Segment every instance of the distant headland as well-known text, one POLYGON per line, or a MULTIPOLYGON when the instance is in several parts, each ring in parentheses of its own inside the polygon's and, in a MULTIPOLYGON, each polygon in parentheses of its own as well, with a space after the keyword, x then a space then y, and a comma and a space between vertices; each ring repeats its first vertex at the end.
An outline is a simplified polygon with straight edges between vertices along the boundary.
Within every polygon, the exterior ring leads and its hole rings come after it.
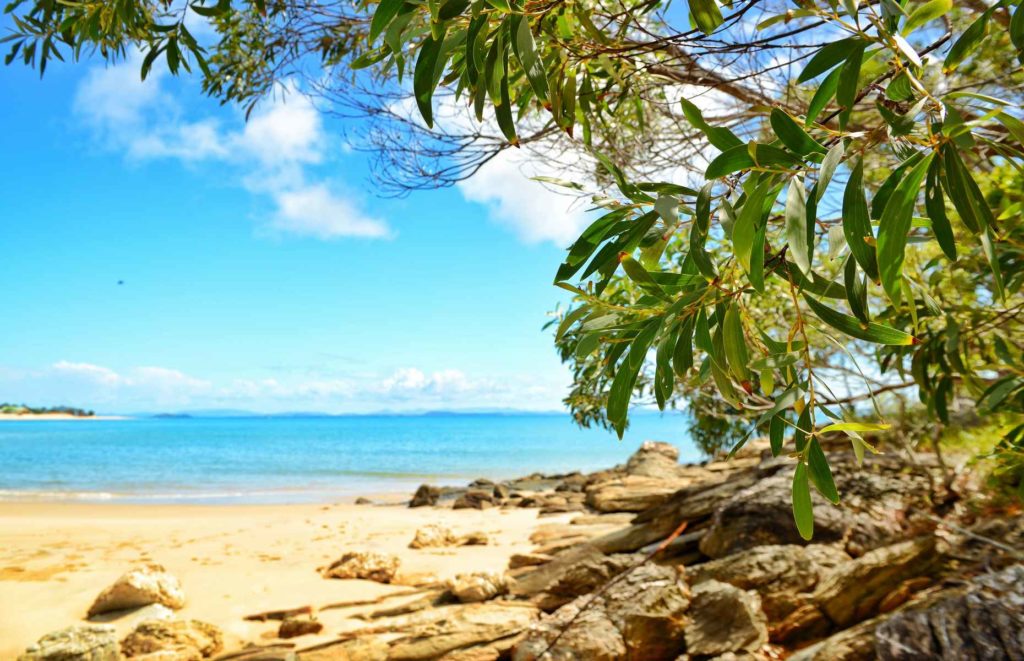
POLYGON ((117 419, 110 416, 96 416, 95 411, 66 406, 40 407, 34 407, 23 404, 0 403, 0 420, 88 420, 117 419))

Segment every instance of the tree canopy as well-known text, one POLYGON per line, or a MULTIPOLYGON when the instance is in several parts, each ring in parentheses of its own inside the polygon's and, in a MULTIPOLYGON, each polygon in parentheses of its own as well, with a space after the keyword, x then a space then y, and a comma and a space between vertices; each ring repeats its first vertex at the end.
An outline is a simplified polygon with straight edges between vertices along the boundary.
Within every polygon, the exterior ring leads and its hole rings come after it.
MULTIPOLYGON (((13 0, 5 9, 13 19, 7 62, 19 59, 43 72, 48 61, 95 52, 112 60, 139 49, 143 79, 154 66, 197 73, 210 96, 250 107, 285 81, 298 81, 335 113, 363 116, 360 145, 375 152, 382 191, 454 184, 509 147, 521 148, 561 168, 565 176, 537 183, 593 196, 594 221, 569 248, 554 280, 575 297, 554 330, 558 349, 576 377, 567 401, 580 424, 603 423, 623 434, 631 403, 652 400, 662 409, 685 399, 707 432, 734 438, 733 452, 755 433, 768 435, 773 453, 796 459, 792 504, 802 535, 812 534, 810 487, 839 502, 821 440, 831 434, 846 435, 858 457, 874 450, 865 434, 885 427, 860 415, 857 404, 875 404, 886 393, 912 388, 935 423, 948 423, 951 409, 965 402, 984 411, 1024 413, 1024 258, 1024 150, 1024 1, 740 0, 382 0, 356 4, 294 1, 13 0)), ((1010 430, 998 456, 1024 494, 1024 425, 1010 430)))

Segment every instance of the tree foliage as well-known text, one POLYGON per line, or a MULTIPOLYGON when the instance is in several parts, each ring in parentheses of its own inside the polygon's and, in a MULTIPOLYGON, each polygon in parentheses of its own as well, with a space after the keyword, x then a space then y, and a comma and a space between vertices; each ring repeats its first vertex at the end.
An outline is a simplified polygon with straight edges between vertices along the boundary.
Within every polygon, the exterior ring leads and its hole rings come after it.
MULTIPOLYGON (((968 401, 983 411, 1024 412, 1022 208, 1024 3, 938 0, 673 1, 565 0, 387 0, 354 6, 290 1, 162 3, 149 0, 14 0, 10 55, 43 69, 48 59, 95 49, 108 58, 141 48, 143 77, 160 60, 172 71, 197 68, 210 95, 250 106, 282 81, 298 78, 338 110, 368 117, 364 144, 379 155, 382 181, 401 190, 458 181, 509 147, 524 147, 565 168, 565 180, 546 183, 594 193, 594 221, 572 245, 554 280, 575 297, 556 329, 556 344, 577 379, 567 401, 580 424, 603 423, 623 433, 631 404, 651 400, 664 409, 687 397, 698 416, 725 418, 736 451, 754 432, 768 435, 774 454, 789 453, 798 463, 792 493, 800 531, 810 530, 810 486, 835 503, 839 499, 820 440, 828 434, 845 434, 860 457, 873 449, 863 435, 885 425, 863 422, 855 406, 910 387, 936 423, 949 422, 950 409, 968 401), (187 28, 192 13, 208 21, 215 36, 201 44, 187 28)), ((1024 427, 1006 438, 999 457, 1020 464, 1024 427)))

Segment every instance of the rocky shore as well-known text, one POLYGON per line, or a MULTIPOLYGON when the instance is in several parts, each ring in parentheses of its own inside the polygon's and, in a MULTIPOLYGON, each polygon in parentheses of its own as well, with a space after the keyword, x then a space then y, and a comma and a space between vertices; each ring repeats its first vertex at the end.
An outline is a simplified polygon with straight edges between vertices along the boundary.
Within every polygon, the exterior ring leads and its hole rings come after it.
MULTIPOLYGON (((1012 510, 984 511, 971 496, 976 485, 969 470, 953 475, 931 455, 881 454, 858 467, 854 456, 837 449, 829 454, 843 503, 835 507, 815 495, 814 543, 803 542, 793 522, 790 495, 793 462, 754 444, 732 460, 680 466, 674 446, 648 442, 624 465, 592 474, 534 475, 502 483, 479 479, 461 490, 421 485, 407 505, 424 510, 537 510, 537 516, 554 522, 535 527, 529 551, 511 555, 506 566, 457 574, 446 579, 401 580, 402 560, 395 555, 351 547, 318 569, 323 581, 358 580, 402 586, 373 599, 336 603, 282 604, 280 609, 248 614, 247 619, 267 623, 268 634, 241 646, 227 646, 217 626, 176 616, 188 589, 158 563, 133 567, 98 595, 87 615, 92 621, 46 635, 19 657, 24 661, 144 659, 150 661, 215 659, 255 661, 387 660, 514 661, 732 659, 1024 659, 1024 516, 1012 510), (139 622, 123 637, 102 620, 127 611, 139 622), (344 611, 344 625, 328 624, 327 613, 344 611)), ((457 532, 425 519, 424 525, 408 533, 413 554, 490 544, 486 531, 457 532)))

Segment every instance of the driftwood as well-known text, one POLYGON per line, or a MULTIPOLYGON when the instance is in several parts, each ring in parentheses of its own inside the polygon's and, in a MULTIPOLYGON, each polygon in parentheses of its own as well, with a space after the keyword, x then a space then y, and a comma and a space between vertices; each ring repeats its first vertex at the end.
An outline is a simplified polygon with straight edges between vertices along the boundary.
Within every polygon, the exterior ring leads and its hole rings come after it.
POLYGON ((298 615, 304 615, 329 610, 374 605, 389 599, 418 594, 426 592, 428 588, 419 588, 386 594, 374 599, 357 600, 333 603, 318 607, 309 605, 288 609, 266 611, 245 616, 243 619, 247 621, 258 621, 281 620, 298 615))

